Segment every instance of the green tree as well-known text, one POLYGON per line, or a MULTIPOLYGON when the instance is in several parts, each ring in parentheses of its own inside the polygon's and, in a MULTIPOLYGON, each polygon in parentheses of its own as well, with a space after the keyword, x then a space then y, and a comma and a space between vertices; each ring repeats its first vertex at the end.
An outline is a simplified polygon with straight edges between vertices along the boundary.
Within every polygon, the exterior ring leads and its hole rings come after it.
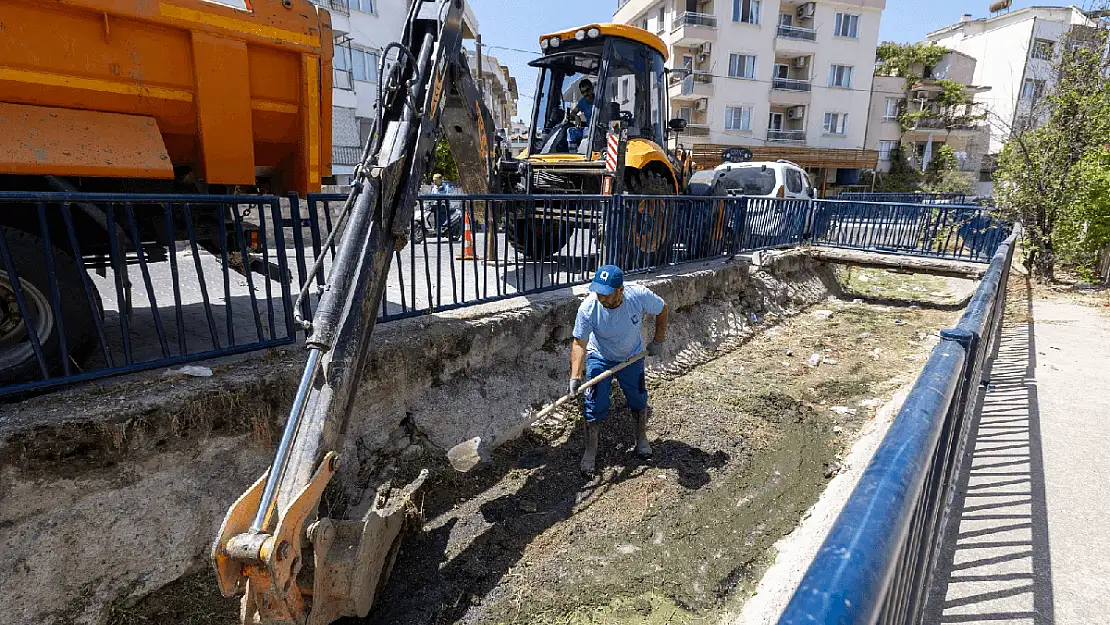
POLYGON ((901 143, 891 150, 890 157, 891 167, 887 173, 877 174, 875 189, 880 192, 912 192, 918 190, 922 180, 921 174, 913 164, 908 161, 901 143))
POLYGON ((1105 58, 1106 29, 1083 31, 1084 39, 1067 41, 1055 69, 1056 81, 1045 100, 1046 122, 1035 129, 1015 128, 1000 155, 996 181, 996 196, 1002 211, 1009 217, 1023 223, 1026 235, 1026 264, 1039 278, 1052 279, 1058 262, 1089 271, 1094 264, 1099 250, 1110 243, 1110 177, 1107 173, 1110 157, 1110 84, 1105 78, 1110 69, 1110 59, 1105 58))
POLYGON ((425 183, 430 183, 433 175, 437 173, 442 174, 446 181, 458 183, 460 180, 460 176, 448 142, 445 138, 441 138, 438 143, 435 150, 433 163, 426 175, 425 183))

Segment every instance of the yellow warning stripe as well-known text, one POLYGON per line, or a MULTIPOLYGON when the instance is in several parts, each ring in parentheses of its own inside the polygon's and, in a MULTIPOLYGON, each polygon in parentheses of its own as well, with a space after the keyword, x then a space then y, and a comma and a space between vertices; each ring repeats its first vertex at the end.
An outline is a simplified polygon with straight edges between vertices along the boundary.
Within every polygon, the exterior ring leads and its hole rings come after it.
POLYGON ((61 87, 169 100, 185 101, 190 102, 194 100, 192 91, 131 83, 127 83, 59 74, 31 71, 13 68, 0 67, 0 80, 4 80, 32 84, 61 87))
POLYGON ((320 47, 320 39, 318 34, 311 35, 257 24, 241 20, 160 2, 159 6, 161 15, 171 18, 210 26, 239 33, 250 34, 270 39, 295 43, 316 48, 320 47))

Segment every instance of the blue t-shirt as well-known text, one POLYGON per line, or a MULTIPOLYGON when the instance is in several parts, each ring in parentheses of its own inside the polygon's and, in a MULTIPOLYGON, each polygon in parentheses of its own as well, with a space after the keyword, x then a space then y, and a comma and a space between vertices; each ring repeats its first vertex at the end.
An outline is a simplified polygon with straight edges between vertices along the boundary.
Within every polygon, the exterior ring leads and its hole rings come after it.
POLYGON ((609 310, 598 301, 596 294, 591 293, 579 307, 573 335, 577 339, 588 340, 588 351, 610 361, 624 361, 643 351, 642 336, 643 314, 659 315, 665 306, 664 300, 647 288, 633 284, 626 284, 624 288, 624 299, 620 307, 609 310))
POLYGON ((576 106, 578 110, 583 113, 587 124, 591 121, 593 105, 585 96, 581 97, 576 106))

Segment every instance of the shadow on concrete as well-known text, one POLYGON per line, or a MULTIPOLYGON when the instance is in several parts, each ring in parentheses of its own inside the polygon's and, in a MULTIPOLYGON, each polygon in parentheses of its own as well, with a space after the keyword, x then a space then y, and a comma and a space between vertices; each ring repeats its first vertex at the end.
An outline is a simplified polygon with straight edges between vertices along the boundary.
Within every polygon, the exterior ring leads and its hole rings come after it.
MULTIPOLYGON (((344 620, 346 624, 372 623, 440 624, 466 620, 468 610, 499 598, 501 581, 517 566, 531 542, 549 528, 588 508, 614 486, 651 470, 674 468, 680 485, 693 491, 710 483, 709 469, 723 467, 730 459, 724 452, 709 453, 674 440, 654 440, 652 459, 642 460, 629 450, 634 440, 631 415, 625 408, 612 412, 604 428, 598 458, 599 477, 590 480, 580 474, 578 465, 583 446, 583 427, 579 426, 569 440, 559 445, 538 444, 527 436, 494 451, 494 465, 480 474, 436 485, 424 503, 424 518, 433 519, 427 530, 408 534, 384 593, 366 620, 344 620), (505 476, 519 469, 531 470, 519 486, 505 476)), ((571 557, 567 566, 579 565, 571 557)))
POLYGON ((1055 619, 1036 373, 1036 351, 1030 289, 1026 288, 1018 318, 1026 316, 1028 320, 1003 327, 996 358, 991 368, 989 384, 977 418, 973 422, 952 507, 950 521, 939 556, 924 622, 929 625, 956 623, 1011 623, 1025 625, 1051 625, 1055 619))

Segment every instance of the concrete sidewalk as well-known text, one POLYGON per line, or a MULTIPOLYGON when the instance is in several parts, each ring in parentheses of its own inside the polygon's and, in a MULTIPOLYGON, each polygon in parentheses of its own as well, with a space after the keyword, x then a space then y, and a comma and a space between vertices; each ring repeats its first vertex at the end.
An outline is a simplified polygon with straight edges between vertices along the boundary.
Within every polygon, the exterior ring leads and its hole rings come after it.
POLYGON ((981 414, 972 429, 947 536, 940 557, 925 623, 1006 623, 1037 625, 1083 625, 1110 622, 1110 415, 1110 319, 1096 308, 1053 299, 1026 302, 1030 320, 1005 327, 981 414))

